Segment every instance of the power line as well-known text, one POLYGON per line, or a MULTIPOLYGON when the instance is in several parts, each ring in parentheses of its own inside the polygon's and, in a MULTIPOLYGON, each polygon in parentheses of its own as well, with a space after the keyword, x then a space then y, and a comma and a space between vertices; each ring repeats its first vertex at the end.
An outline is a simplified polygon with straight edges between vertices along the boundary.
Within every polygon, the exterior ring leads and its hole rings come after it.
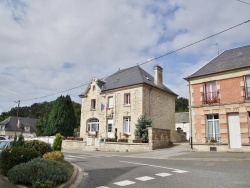
MULTIPOLYGON (((207 37, 192 43, 185 46, 169 52, 155 58, 153 58, 142 63, 136 65, 143 65, 158 59, 162 58, 166 56, 182 50, 189 47, 213 37, 230 30, 234 28, 238 27, 249 22, 250 22, 250 20, 248 20, 241 23, 224 30, 217 33, 209 36, 207 37)), ((21 101, 27 101, 39 99, 44 98, 58 94, 73 90, 87 85, 90 83, 87 83, 65 90, 50 94, 38 97, 28 99, 20 100, 21 101)), ((107 75, 107 77, 100 79, 103 80, 108 77, 107 75)), ((113 73, 112 75, 114 75, 113 73)))
POLYGON ((237 1, 250 5, 250 3, 240 0, 237 0, 237 1))

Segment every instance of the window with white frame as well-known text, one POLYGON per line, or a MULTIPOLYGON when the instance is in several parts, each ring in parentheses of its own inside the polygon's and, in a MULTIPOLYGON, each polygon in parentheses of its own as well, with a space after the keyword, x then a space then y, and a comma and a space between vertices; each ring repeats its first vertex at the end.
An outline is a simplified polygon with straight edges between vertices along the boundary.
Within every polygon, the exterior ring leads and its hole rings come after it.
POLYGON ((109 97, 108 98, 108 108, 113 108, 113 97, 111 96, 109 97))
POLYGON ((25 127, 25 132, 29 132, 30 131, 30 127, 25 126, 24 129, 25 127))
POLYGON ((99 128, 99 120, 95 118, 91 119, 87 122, 87 131, 92 134, 95 134, 97 130, 98 132, 99 128))
POLYGON ((130 105, 131 103, 130 104, 131 100, 130 97, 130 93, 126 93, 125 95, 124 93, 124 104, 126 105, 130 105))
POLYGON ((245 76, 245 88, 246 98, 249 99, 250 97, 250 76, 245 76))
POLYGON ((91 110, 95 110, 96 108, 96 101, 97 100, 93 99, 91 101, 91 110))
POLYGON ((131 117, 124 117, 124 133, 130 133, 131 127, 131 117))
POLYGON ((219 119, 219 115, 217 114, 211 114, 206 116, 206 139, 207 143, 209 141, 219 141, 220 139, 220 130, 219 119))
POLYGON ((216 82, 208 82, 204 84, 204 90, 205 90, 203 98, 204 98, 204 103, 214 103, 218 102, 218 94, 216 84, 216 82))
POLYGON ((5 126, 3 124, 1 127, 0 125, 0 130, 4 130, 5 128, 5 126))

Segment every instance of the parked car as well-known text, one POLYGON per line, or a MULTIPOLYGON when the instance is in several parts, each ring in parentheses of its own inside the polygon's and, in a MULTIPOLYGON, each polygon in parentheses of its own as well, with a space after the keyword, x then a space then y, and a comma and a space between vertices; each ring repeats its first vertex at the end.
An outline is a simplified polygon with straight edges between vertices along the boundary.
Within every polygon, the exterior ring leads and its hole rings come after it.
POLYGON ((0 140, 0 154, 2 151, 3 150, 10 147, 12 145, 13 141, 9 140, 0 140))
POLYGON ((0 140, 9 140, 9 136, 4 135, 0 135, 0 140))

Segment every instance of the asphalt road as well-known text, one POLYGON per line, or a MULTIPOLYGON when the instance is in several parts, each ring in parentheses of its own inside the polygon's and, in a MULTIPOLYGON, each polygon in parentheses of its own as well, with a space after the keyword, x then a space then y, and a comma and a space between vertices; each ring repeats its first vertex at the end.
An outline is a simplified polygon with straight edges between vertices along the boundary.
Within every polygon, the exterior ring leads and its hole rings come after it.
POLYGON ((65 158, 78 166, 83 172, 81 179, 76 187, 80 188, 84 187, 89 188, 108 188, 128 187, 131 188, 139 187, 148 188, 172 188, 195 187, 209 188, 213 187, 218 188, 245 188, 250 187, 250 154, 245 154, 209 153, 201 153, 178 150, 174 152, 171 150, 160 150, 152 152, 138 153, 118 153, 96 152, 79 151, 75 152, 68 151, 64 151, 65 158))

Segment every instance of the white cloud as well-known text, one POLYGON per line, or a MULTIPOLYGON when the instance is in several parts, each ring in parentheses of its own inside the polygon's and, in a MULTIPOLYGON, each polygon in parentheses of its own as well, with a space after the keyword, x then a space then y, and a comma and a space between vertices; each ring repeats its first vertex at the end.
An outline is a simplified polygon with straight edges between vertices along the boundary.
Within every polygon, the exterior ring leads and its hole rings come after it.
MULTIPOLYGON (((0 78, 1 82, 0 103, 0 112, 12 105, 14 100, 34 98, 47 95, 88 83, 92 77, 104 78, 121 68, 125 68, 142 63, 149 59, 179 48, 234 25, 247 20, 250 6, 234 1, 211 1, 205 0, 199 1, 189 0, 191 1, 143 0, 131 1, 127 0, 121 1, 114 0, 88 1, 75 0, 71 1, 58 0, 50 1, 39 0, 35 1, 17 1, 0 2, 0 78)), ((153 75, 153 66, 156 62, 162 65, 166 74, 164 82, 174 91, 179 94, 187 93, 186 82, 183 78, 196 71, 198 67, 213 58, 217 53, 217 49, 213 44, 218 43, 221 51, 240 45, 249 44, 249 24, 245 24, 212 39, 147 64, 143 67, 153 75)), ((31 101, 21 101, 21 105, 30 105, 35 102, 54 100, 60 94, 31 101)), ((70 94, 73 100, 80 102, 78 95, 86 88, 82 87, 63 94, 70 94)))

